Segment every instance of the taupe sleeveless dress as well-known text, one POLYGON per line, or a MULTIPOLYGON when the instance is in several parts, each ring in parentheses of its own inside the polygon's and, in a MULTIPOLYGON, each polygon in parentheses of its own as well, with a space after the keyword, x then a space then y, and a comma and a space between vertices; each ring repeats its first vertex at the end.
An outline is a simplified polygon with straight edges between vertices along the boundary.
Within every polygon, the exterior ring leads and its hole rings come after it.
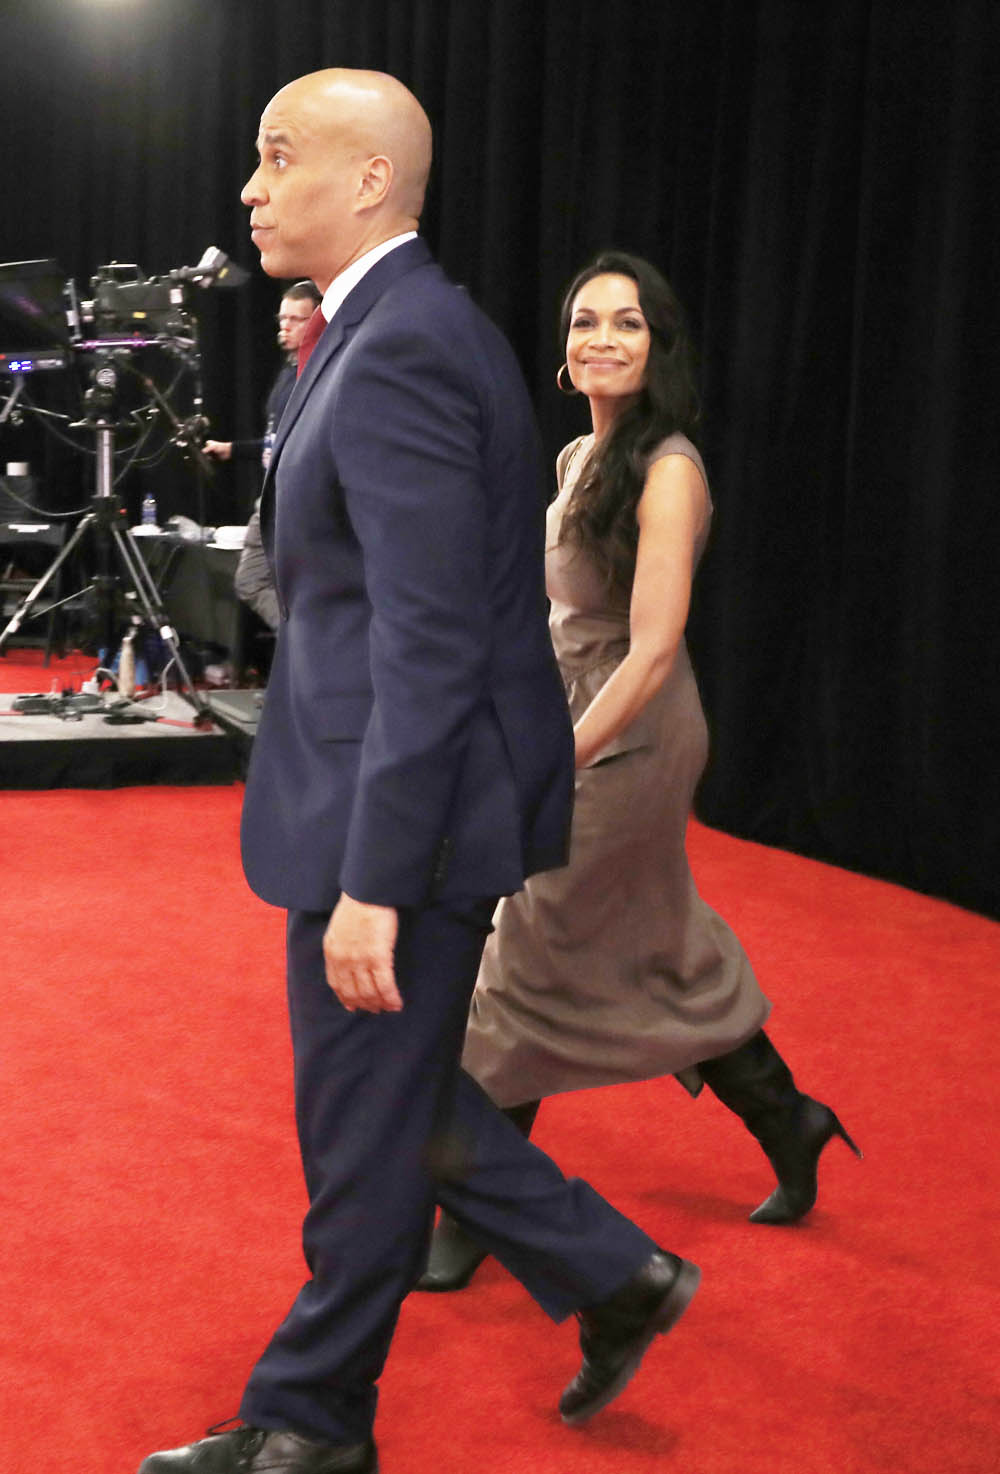
MULTIPOLYGON (((502 901, 485 951, 470 1012, 463 1063, 500 1107, 566 1091, 675 1073, 693 1094, 701 1087, 696 1063, 734 1049, 760 1029, 770 1011, 738 939, 724 921, 699 898, 688 866, 684 839, 693 793, 707 757, 707 729, 686 646, 683 641, 668 679, 634 721, 577 774, 569 865, 531 877, 523 891, 502 901)), ((594 563, 576 547, 558 544, 561 521, 594 439, 586 435, 565 448, 556 464, 561 491, 547 512, 546 563, 551 633, 575 722, 628 651, 628 608, 610 603, 594 563)), ((706 483, 706 531, 711 509, 702 457, 683 435, 673 435, 658 445, 649 462, 677 453, 693 460, 706 483)))

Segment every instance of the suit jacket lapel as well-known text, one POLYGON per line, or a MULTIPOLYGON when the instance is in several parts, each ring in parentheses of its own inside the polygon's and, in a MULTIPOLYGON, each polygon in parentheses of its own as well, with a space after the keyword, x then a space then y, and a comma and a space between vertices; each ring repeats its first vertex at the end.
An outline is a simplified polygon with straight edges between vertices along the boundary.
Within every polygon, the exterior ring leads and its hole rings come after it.
POLYGON ((344 301, 316 344, 301 375, 297 380, 281 416, 260 500, 260 522, 265 552, 273 546, 274 498, 275 477, 282 447, 324 369, 385 290, 403 275, 434 260, 426 244, 420 237, 390 251, 371 268, 344 301))
POLYGON ((419 237, 391 251, 371 268, 344 301, 316 344, 288 400, 276 434, 271 463, 273 468, 283 444, 324 368, 386 289, 402 276, 433 259, 425 242, 419 237))

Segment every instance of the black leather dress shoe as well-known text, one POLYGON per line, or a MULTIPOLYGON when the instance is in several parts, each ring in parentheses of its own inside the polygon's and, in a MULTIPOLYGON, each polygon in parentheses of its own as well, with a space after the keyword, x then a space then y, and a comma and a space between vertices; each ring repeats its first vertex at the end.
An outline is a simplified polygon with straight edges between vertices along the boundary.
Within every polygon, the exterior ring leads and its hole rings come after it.
POLYGON ((187 1446, 150 1455, 140 1465, 139 1474, 377 1474, 378 1464, 375 1443, 370 1439, 360 1444, 336 1445, 321 1444, 289 1431, 272 1431, 242 1426, 227 1432, 214 1434, 187 1446))
POLYGON ((584 1422, 614 1399, 633 1377, 655 1336, 670 1330, 686 1309, 698 1287, 702 1272, 695 1264, 658 1249, 621 1289, 605 1300, 578 1312, 583 1360, 580 1370, 563 1392, 558 1408, 564 1421, 573 1426, 584 1422))

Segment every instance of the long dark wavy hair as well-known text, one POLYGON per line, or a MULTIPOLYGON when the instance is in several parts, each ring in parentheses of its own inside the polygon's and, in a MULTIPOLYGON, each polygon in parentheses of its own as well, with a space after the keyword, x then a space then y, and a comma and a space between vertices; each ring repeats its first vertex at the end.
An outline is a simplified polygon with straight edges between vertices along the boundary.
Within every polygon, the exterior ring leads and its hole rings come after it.
POLYGON ((680 303, 666 279, 646 260, 615 249, 602 252, 574 278, 563 299, 560 321, 561 343, 566 343, 575 298, 584 285, 598 275, 622 275, 636 281, 640 305, 651 334, 645 383, 637 400, 623 412, 609 435, 595 447, 578 481, 562 523, 561 541, 573 541, 591 556, 605 577, 608 593, 628 599, 633 581, 638 540, 637 506, 644 487, 649 452, 665 437, 679 431, 692 438, 700 411, 694 350, 680 303))

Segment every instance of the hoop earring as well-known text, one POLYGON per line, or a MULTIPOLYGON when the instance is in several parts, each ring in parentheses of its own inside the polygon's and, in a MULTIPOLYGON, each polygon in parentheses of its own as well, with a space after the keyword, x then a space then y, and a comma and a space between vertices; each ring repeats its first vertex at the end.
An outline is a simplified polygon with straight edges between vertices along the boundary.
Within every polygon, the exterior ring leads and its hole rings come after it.
POLYGON ((556 384, 560 392, 569 397, 578 395, 580 392, 576 387, 571 384, 569 388, 565 387, 562 381, 562 376, 564 371, 568 372, 568 363, 563 363, 557 372, 556 377, 556 384))

